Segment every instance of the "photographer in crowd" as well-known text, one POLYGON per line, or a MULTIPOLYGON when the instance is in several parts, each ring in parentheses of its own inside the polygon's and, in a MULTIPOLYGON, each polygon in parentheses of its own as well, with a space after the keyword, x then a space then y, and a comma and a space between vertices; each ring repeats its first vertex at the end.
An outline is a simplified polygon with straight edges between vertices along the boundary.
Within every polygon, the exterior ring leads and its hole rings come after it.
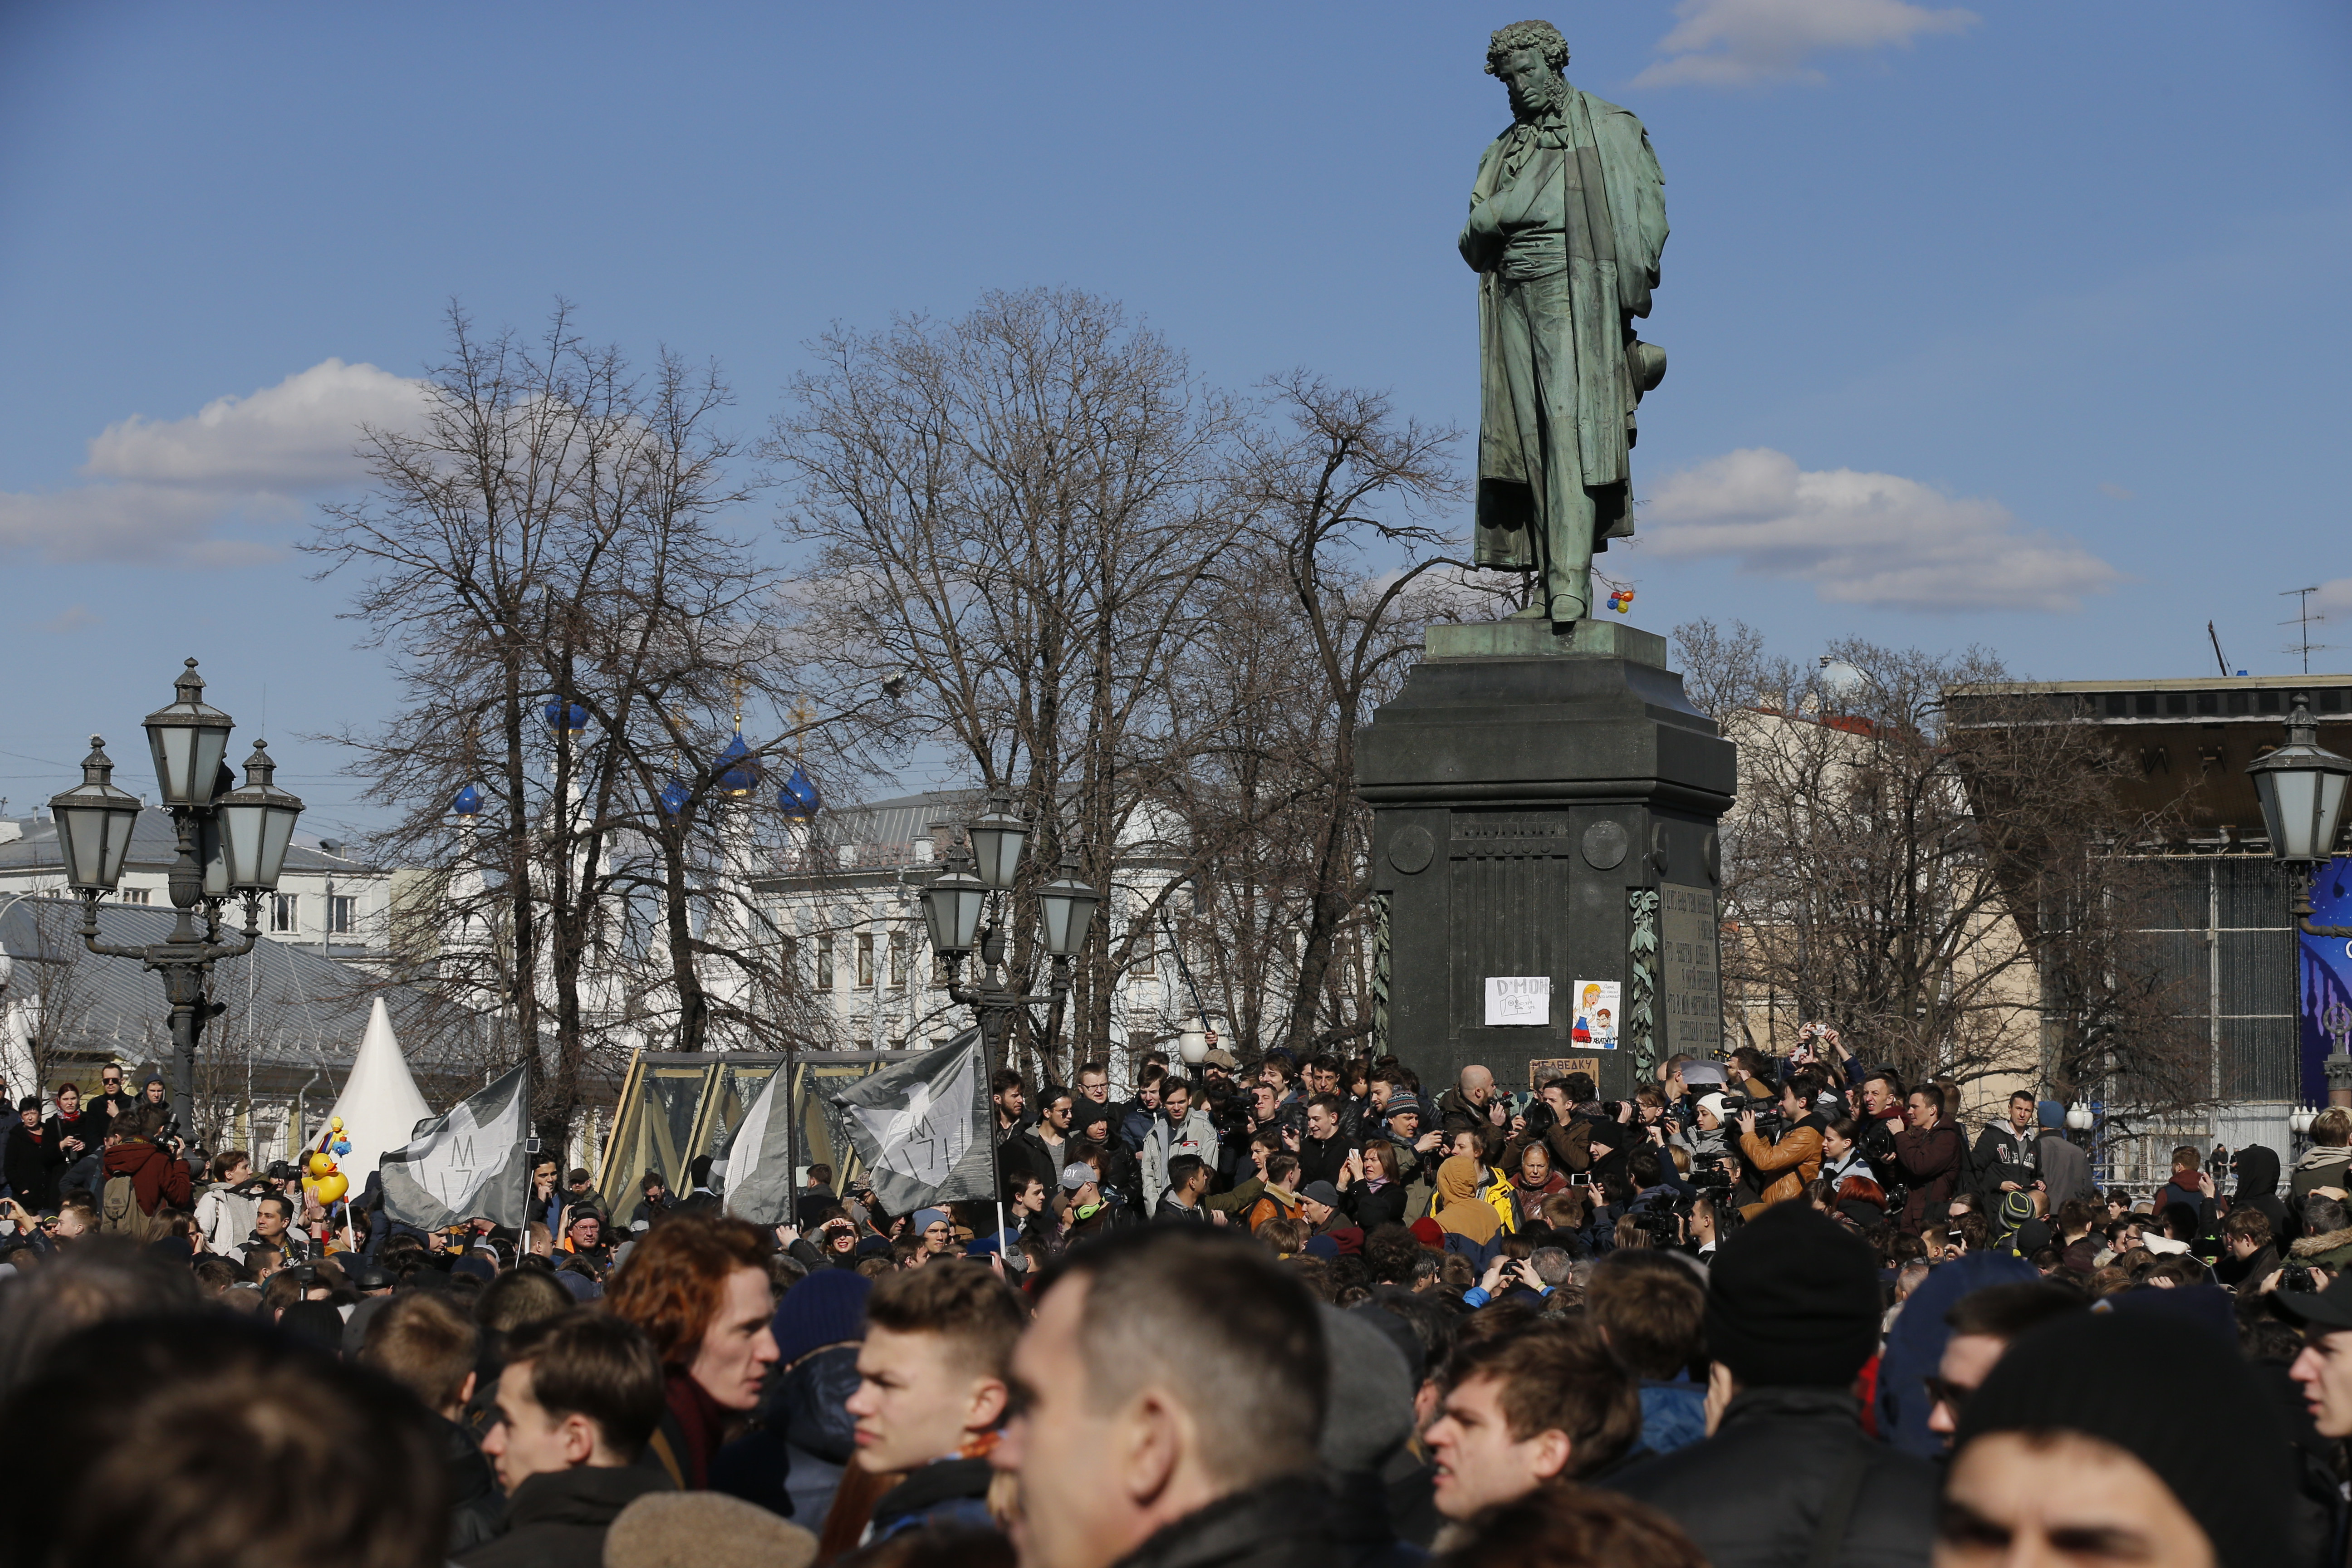
POLYGON ((1817 1068, 1798 1068, 1782 1086, 1769 1128, 1775 1134, 1769 1143, 1759 1130, 1763 1119, 1753 1106, 1739 1112, 1739 1153, 1753 1175, 1759 1199, 1747 1211, 1749 1219, 1764 1208, 1801 1196, 1808 1185, 1820 1174, 1823 1154, 1823 1131, 1828 1124, 1812 1103, 1822 1084, 1817 1068))

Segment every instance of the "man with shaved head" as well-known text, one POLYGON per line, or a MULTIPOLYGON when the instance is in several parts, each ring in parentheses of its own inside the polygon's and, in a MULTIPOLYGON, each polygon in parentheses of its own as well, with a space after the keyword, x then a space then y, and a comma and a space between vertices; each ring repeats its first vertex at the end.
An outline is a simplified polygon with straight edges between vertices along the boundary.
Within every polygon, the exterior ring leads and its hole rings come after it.
POLYGON ((1484 1065, 1471 1064, 1460 1069, 1455 1087, 1439 1098, 1438 1108, 1441 1129, 1449 1136, 1467 1129, 1478 1132, 1486 1148, 1485 1157, 1491 1162, 1499 1149, 1508 1127, 1506 1105, 1498 1095, 1493 1073, 1484 1065))

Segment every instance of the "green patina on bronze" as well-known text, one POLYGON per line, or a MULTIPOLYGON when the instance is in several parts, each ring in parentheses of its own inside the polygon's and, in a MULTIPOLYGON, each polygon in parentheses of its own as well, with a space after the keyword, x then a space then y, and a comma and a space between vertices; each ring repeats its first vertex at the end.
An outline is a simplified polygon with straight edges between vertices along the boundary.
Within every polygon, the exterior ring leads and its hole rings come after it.
POLYGON ((1567 44, 1549 22, 1518 22, 1494 33, 1486 68, 1507 87, 1515 122, 1484 152, 1458 248, 1480 279, 1481 430, 1475 557, 1480 566, 1535 573, 1538 588, 1523 616, 1565 626, 1591 615, 1591 556, 1633 531, 1629 462, 1639 398, 1664 378, 1664 353, 1637 338, 1633 322, 1648 315, 1667 230, 1659 163, 1637 117, 1566 82, 1567 44))

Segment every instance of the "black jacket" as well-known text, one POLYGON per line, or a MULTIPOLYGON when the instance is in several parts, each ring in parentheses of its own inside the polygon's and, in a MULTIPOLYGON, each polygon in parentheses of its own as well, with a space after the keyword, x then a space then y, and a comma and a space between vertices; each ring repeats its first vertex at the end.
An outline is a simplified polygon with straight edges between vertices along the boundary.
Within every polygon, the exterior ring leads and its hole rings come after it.
POLYGON ((1341 1568, 1355 1556, 1334 1540, 1334 1501, 1327 1489, 1316 1479, 1294 1476, 1223 1498, 1159 1530, 1118 1563, 1115 1568, 1341 1568))
POLYGON ((56 1194, 39 1134, 23 1126, 20 1119, 5 1129, 5 1178, 18 1202, 27 1210, 36 1213, 56 1206, 56 1194))
POLYGON ((508 1510, 488 1460, 482 1455, 472 1433, 458 1424, 436 1415, 450 1486, 451 1522, 448 1550, 455 1555, 488 1542, 505 1527, 508 1510))
POLYGON ((1716 1436, 1631 1468, 1601 1483, 1671 1516, 1688 1533, 1713 1568, 1803 1568, 1813 1557, 1815 1542, 1828 1501, 1860 1466, 1859 1488, 1839 1548, 1823 1560, 1841 1568, 1924 1568, 1931 1556, 1938 1489, 1935 1469, 1928 1463, 1872 1442, 1862 1429, 1856 1399, 1841 1390, 1771 1386, 1740 1393, 1728 1405, 1716 1436))
POLYGON ((613 1521, 630 1503, 647 1493, 670 1490, 667 1478, 658 1471, 628 1465, 617 1468, 585 1468, 533 1475, 522 1480, 509 1501, 509 1530, 496 1539, 458 1554, 455 1561, 465 1568, 602 1568, 605 1535, 613 1521))
POLYGON ((1340 1173, 1346 1163, 1351 1146, 1343 1134, 1336 1132, 1329 1140, 1318 1140, 1311 1136, 1301 1136, 1297 1154, 1301 1166, 1298 1181, 1300 1186, 1319 1181, 1338 1185, 1340 1173))

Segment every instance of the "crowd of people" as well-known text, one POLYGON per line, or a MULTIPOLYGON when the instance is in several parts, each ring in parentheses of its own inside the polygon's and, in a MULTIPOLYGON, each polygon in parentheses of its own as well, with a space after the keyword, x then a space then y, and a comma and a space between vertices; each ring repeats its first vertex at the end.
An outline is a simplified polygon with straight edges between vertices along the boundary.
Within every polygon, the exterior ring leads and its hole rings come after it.
POLYGON ((1003 1070, 989 1085, 1001 1192, 893 1215, 863 1182, 816 1164, 780 1225, 736 1217, 707 1158, 608 1212, 585 1172, 540 1163, 523 1224, 422 1231, 392 1222, 373 1189, 341 1216, 304 1201, 294 1172, 232 1151, 193 1163, 157 1091, 26 1100, 0 1152, 8 1221, 0 1246, 0 1450, 25 1490, 0 1558, 50 1568, 333 1563, 340 1568, 1001 1564, 1055 1568, 1452 1567, 1774 1568, 2098 1561, 2217 1568, 2346 1563, 2352 1394, 2352 1110, 2325 1111, 2290 1173, 2273 1150, 2179 1150, 2160 1190, 2100 1190, 2056 1103, 2020 1091, 1971 1130, 1953 1082, 1907 1083, 1810 1026, 1788 1057, 1675 1058, 1618 1101, 1580 1072, 1510 1093, 1483 1067, 1430 1085, 1396 1060, 1213 1052, 1193 1068, 1147 1058, 1122 1096, 1101 1061, 1045 1085, 1003 1070))

